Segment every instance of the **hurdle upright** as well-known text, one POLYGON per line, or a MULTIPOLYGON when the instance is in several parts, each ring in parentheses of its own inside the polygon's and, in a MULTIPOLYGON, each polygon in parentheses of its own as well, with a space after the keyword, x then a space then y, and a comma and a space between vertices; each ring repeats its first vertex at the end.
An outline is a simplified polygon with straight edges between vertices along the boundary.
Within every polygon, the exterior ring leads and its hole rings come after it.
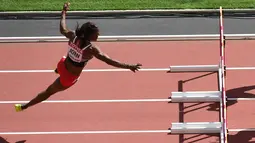
POLYGON ((225 75, 226 70, 225 59, 225 41, 224 32, 223 15, 223 10, 221 6, 220 8, 220 17, 219 21, 220 39, 220 56, 219 73, 219 84, 220 90, 222 94, 220 104, 220 120, 222 124, 221 133, 221 143, 228 143, 227 132, 227 115, 226 98, 225 75))

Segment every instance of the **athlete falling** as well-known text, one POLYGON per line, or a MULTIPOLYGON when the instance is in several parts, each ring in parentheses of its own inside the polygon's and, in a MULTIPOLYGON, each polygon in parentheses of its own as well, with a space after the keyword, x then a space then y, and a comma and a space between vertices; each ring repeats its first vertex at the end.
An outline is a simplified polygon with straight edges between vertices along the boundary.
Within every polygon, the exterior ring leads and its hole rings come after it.
POLYGON ((71 31, 67 29, 65 21, 66 13, 69 9, 70 3, 65 3, 61 14, 60 27, 60 33, 69 39, 67 56, 63 56, 58 63, 55 72, 60 75, 48 88, 37 95, 36 97, 26 104, 15 104, 16 111, 22 111, 49 98, 51 96, 58 92, 66 90, 77 82, 79 78, 82 71, 88 62, 90 60, 94 57, 112 66, 119 68, 129 69, 134 72, 138 71, 142 65, 138 63, 133 65, 122 63, 112 59, 106 55, 101 52, 96 46, 91 43, 93 41, 97 41, 99 33, 99 29, 94 23, 90 22, 84 23, 80 28, 78 24, 75 32, 71 31))

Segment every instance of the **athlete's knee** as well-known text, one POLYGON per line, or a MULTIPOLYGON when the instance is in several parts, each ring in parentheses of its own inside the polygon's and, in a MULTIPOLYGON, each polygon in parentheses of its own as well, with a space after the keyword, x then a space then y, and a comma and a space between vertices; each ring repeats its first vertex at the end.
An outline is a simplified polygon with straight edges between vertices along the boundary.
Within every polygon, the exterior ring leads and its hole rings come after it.
POLYGON ((46 90, 47 93, 51 95, 63 90, 64 90, 64 87, 57 81, 54 82, 54 83, 49 86, 46 90))

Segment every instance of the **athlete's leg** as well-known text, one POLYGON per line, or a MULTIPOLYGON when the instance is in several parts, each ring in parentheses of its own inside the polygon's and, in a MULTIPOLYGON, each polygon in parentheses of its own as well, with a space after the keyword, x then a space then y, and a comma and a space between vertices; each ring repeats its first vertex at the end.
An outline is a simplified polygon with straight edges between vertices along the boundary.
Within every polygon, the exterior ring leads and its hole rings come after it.
POLYGON ((65 90, 75 84, 79 78, 79 76, 75 76, 69 73, 66 69, 64 63, 65 58, 63 57, 59 62, 57 67, 55 71, 57 73, 61 76, 55 80, 51 85, 47 87, 47 89, 41 92, 33 99, 28 103, 23 105, 19 104, 16 104, 15 107, 16 111, 20 111, 39 103, 43 101, 48 99, 49 97, 58 92, 65 90))
POLYGON ((52 95, 56 93, 64 90, 68 88, 67 87, 63 87, 60 82, 59 78, 57 78, 53 84, 52 84, 45 90, 40 93, 33 99, 28 103, 22 106, 22 109, 25 109, 29 107, 39 103, 47 99, 52 95))
POLYGON ((51 85, 47 87, 47 89, 41 92, 34 98, 29 102, 28 103, 23 105, 17 104, 16 106, 16 110, 18 111, 26 109, 29 107, 30 107, 43 101, 48 99, 51 96, 56 93, 64 90, 70 87, 64 87, 60 82, 60 78, 57 78, 51 85))

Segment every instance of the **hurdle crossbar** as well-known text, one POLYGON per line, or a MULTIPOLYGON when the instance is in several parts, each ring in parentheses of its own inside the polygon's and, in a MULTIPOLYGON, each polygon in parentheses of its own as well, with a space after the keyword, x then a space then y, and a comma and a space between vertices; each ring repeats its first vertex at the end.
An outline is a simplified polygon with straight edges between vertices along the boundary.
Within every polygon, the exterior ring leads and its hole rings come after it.
MULTIPOLYGON (((219 40, 219 34, 198 34, 196 35, 125 35, 105 36, 99 36, 98 40, 99 42, 116 41, 167 41, 186 40, 219 40)), ((39 37, 0 37, 0 43, 23 42, 65 42, 69 40, 66 37, 62 36, 41 36, 39 37)), ((250 40, 255 39, 255 34, 225 34, 226 40, 250 40)))
POLYGON ((218 71, 219 65, 181 65, 179 66, 170 66, 170 68, 169 72, 213 72, 218 71))
POLYGON ((219 122, 180 122, 178 123, 172 123, 171 132, 171 134, 201 134, 220 133, 221 127, 221 123, 219 122))
POLYGON ((171 99, 173 100, 170 102, 175 103, 181 103, 181 102, 185 103, 189 103, 196 102, 196 103, 201 102, 220 102, 221 94, 221 92, 217 91, 187 91, 185 92, 172 92, 171 99))

